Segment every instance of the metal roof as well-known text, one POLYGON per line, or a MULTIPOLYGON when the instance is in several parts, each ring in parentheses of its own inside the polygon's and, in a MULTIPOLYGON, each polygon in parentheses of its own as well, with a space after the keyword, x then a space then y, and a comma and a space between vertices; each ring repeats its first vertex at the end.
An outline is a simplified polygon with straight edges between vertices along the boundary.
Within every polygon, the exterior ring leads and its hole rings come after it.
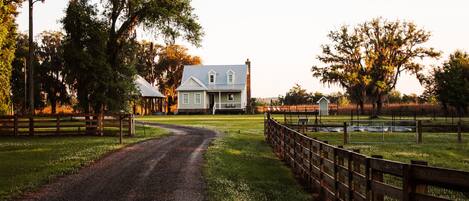
POLYGON ((144 78, 139 75, 137 75, 137 77, 134 82, 137 87, 139 90, 142 97, 154 97, 163 98, 165 97, 162 93, 158 91, 156 87, 153 86, 144 79, 144 78))
POLYGON ((181 91, 194 90, 192 86, 184 86, 185 82, 192 77, 196 78, 204 87, 208 88, 208 91, 240 91, 244 89, 246 85, 247 69, 247 65, 188 65, 184 67, 182 80, 182 84, 177 90, 181 91), (215 72, 216 76, 215 83, 209 85, 209 72, 215 72), (231 70, 234 74, 234 80, 232 84, 228 84, 228 75, 231 70))

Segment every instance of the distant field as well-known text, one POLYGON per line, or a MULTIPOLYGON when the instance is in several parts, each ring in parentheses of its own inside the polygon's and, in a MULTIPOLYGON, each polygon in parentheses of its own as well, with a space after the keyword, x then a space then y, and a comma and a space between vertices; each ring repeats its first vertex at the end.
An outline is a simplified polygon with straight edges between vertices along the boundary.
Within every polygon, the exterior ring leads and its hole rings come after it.
POLYGON ((48 182, 57 176, 69 174, 77 170, 81 167, 98 159, 108 152, 139 141, 160 137, 170 134, 166 131, 161 129, 151 128, 145 128, 145 135, 142 127, 137 126, 135 137, 129 138, 124 138, 124 145, 118 144, 118 137, 80 136, 58 136, 46 137, 42 136, 28 137, 0 137, 0 200, 6 200, 22 192, 33 189, 48 182))
POLYGON ((302 188, 295 180, 291 172, 273 153, 270 147, 264 142, 263 127, 263 115, 196 115, 192 116, 154 116, 139 118, 140 120, 171 124, 185 125, 210 128, 218 130, 222 135, 212 143, 205 156, 207 161, 205 169, 205 176, 207 180, 209 200, 221 201, 242 200, 277 201, 292 200, 290 201, 305 200, 312 200, 311 195, 302 188))

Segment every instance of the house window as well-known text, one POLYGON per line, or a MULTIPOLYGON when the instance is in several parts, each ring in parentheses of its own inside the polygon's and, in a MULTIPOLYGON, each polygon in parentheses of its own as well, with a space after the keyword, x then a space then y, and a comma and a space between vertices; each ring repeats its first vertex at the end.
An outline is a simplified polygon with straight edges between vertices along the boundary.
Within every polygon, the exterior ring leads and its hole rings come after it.
POLYGON ((184 93, 183 96, 183 104, 189 104, 189 94, 188 93, 184 93))
POLYGON ((227 73, 227 83, 229 84, 233 84, 234 82, 234 72, 231 70, 230 69, 227 73))
POLYGON ((211 74, 210 77, 209 83, 210 81, 210 83, 214 83, 215 81, 215 75, 211 74))
POLYGON ((227 100, 230 101, 234 101, 234 94, 230 93, 231 94, 227 94, 227 100))
POLYGON ((202 94, 199 93, 195 94, 195 104, 201 104, 201 95, 202 94))
POLYGON ((208 74, 210 75, 208 75, 209 77, 209 84, 214 84, 216 81, 216 72, 214 70, 210 70, 208 74))

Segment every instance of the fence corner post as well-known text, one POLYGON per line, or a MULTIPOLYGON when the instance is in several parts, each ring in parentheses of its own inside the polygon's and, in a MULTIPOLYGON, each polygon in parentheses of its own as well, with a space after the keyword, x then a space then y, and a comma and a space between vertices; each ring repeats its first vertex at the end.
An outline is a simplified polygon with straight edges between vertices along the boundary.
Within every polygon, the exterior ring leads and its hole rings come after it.
POLYGON ((458 121, 457 129, 458 139, 458 143, 462 143, 463 142, 462 137, 462 127, 461 120, 458 121))

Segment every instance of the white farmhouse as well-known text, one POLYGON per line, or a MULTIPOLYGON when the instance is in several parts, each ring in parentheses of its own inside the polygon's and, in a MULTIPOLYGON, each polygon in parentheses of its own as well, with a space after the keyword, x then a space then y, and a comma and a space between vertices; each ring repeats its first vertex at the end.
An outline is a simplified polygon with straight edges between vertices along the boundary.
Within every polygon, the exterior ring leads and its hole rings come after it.
POLYGON ((245 65, 192 65, 184 66, 183 75, 181 85, 177 88, 178 96, 178 114, 187 113, 202 113, 211 114, 229 112, 245 112, 249 110, 251 96, 250 71, 250 62, 248 59, 245 65))

